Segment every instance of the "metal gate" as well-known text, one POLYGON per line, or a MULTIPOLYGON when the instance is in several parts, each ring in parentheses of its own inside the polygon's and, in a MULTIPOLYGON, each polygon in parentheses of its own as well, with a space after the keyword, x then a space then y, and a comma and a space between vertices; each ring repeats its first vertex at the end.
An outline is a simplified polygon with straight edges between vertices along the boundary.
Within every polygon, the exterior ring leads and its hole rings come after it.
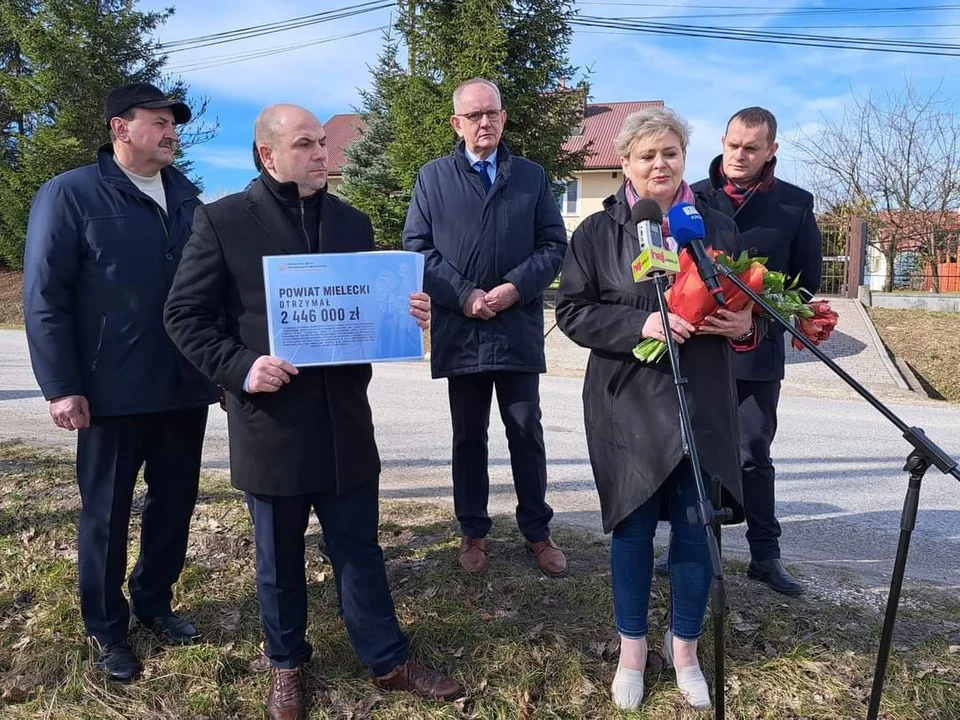
POLYGON ((823 257, 822 276, 819 295, 826 295, 848 297, 848 265, 849 259, 848 248, 850 231, 849 224, 828 220, 820 224, 823 257))

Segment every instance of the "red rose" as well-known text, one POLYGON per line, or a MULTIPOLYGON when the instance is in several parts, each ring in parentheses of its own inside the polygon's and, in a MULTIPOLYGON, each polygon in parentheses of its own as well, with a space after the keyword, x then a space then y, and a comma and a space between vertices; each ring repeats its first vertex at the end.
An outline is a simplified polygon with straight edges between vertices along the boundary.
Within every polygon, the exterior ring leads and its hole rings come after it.
MULTIPOLYGON (((798 328, 811 343, 818 345, 828 338, 836 327, 838 316, 836 312, 831 309, 829 303, 822 301, 811 301, 808 305, 813 312, 813 316, 805 318, 798 317, 796 323, 798 328)), ((798 350, 803 350, 804 346, 797 338, 791 337, 791 345, 798 350)))

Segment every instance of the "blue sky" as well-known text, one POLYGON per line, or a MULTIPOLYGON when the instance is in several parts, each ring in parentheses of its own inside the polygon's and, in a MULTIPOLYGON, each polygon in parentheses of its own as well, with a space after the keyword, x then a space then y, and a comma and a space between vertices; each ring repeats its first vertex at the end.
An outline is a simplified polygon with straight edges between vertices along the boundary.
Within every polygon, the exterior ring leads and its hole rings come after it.
MULTIPOLYGON (((851 92, 880 94, 901 88, 906 78, 924 91, 942 84, 942 97, 955 98, 959 83, 960 58, 901 55, 833 49, 788 47, 708 39, 576 30, 570 53, 573 64, 591 68, 592 102, 661 99, 692 122, 693 130, 687 163, 687 181, 703 178, 710 159, 718 153, 724 125, 731 112, 748 105, 764 105, 778 117, 782 140, 802 131, 814 135, 823 116, 836 117, 850 104, 851 92)), ((370 32, 265 57, 196 70, 187 70, 217 57, 358 33, 389 24, 394 13, 384 10, 297 30, 171 55, 167 66, 188 81, 194 94, 210 97, 208 116, 219 120, 221 130, 214 140, 188 151, 210 197, 240 190, 254 174, 250 157, 253 119, 262 107, 273 102, 293 102, 312 109, 322 121, 335 113, 352 112, 359 103, 359 90, 369 85, 369 66, 374 64, 381 45, 380 33, 370 32)), ((783 2, 772 0, 615 1, 606 3, 578 0, 581 15, 644 18, 693 26, 722 25, 740 28, 960 43, 960 4, 895 0, 858 0, 783 2), (925 6, 931 9, 908 12, 893 11, 904 6, 925 6)), ((176 14, 156 34, 161 41, 171 41, 287 19, 353 4, 357 0, 207 0, 176 3, 169 0, 145 0, 142 9, 158 9, 175 4, 176 14)), ((781 144, 779 172, 785 179, 803 184, 806 176, 786 142, 781 144)))

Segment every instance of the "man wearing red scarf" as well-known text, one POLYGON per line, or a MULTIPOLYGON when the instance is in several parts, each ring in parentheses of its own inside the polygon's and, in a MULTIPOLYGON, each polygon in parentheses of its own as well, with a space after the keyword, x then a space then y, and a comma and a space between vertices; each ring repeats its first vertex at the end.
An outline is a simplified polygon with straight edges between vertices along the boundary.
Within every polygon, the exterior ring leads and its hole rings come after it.
MULTIPOLYGON (((791 278, 799 278, 799 285, 812 295, 819 290, 822 267, 821 238, 814 215, 812 194, 775 177, 777 124, 774 115, 763 108, 753 107, 738 111, 729 121, 723 139, 723 153, 711 163, 710 177, 693 185, 693 191, 714 208, 734 219, 740 231, 741 247, 720 248, 735 257, 745 250, 753 257, 766 257, 768 270, 784 272, 791 278)), ((785 595, 802 595, 805 587, 791 576, 780 560, 779 538, 782 531, 775 515, 774 468, 769 452, 777 428, 777 408, 785 360, 784 333, 780 325, 760 323, 756 332, 760 335, 753 351, 737 353, 732 362, 738 386, 743 494, 751 559, 747 574, 785 595)))

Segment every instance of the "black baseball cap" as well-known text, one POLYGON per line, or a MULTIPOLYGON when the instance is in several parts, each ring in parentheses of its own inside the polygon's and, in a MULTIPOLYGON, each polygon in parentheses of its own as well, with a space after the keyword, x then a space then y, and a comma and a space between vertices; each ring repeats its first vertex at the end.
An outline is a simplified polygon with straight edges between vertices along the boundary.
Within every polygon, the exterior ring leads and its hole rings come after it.
POLYGON ((192 115, 190 108, 184 102, 169 98, 159 89, 150 83, 132 83, 113 90, 108 95, 104 103, 104 119, 106 123, 110 123, 111 118, 116 117, 133 108, 139 107, 152 109, 169 108, 173 111, 175 124, 183 124, 188 122, 192 115))

